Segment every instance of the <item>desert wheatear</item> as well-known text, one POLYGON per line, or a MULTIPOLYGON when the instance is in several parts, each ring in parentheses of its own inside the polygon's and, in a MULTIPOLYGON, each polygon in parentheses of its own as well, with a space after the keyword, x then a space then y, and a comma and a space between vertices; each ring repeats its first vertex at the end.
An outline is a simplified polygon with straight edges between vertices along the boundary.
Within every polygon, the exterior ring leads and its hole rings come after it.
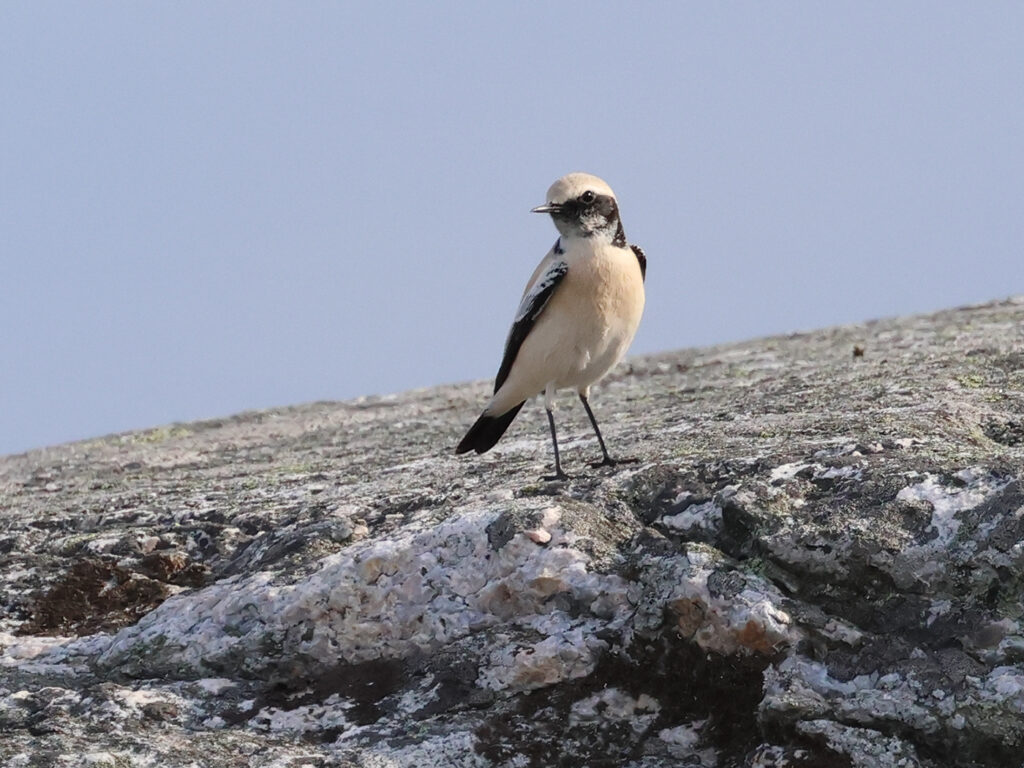
POLYGON ((555 390, 571 387, 577 391, 597 436, 604 459, 593 466, 616 465, 608 452, 588 400, 590 386, 607 374, 624 355, 638 328, 645 302, 644 281, 647 260, 641 248, 627 244, 614 193, 604 181, 586 173, 572 173, 556 181, 547 192, 547 202, 532 211, 550 214, 561 236, 536 268, 526 288, 507 339, 491 400, 455 450, 460 454, 474 449, 479 455, 494 446, 528 399, 543 392, 554 450, 556 479, 567 479, 561 467, 553 413, 555 390))

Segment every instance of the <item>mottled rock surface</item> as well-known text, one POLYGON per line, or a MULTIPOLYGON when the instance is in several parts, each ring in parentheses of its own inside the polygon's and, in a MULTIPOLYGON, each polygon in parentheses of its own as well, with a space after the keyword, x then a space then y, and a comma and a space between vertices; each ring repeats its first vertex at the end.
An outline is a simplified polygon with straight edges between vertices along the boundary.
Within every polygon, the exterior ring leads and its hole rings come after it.
POLYGON ((565 394, 560 421, 568 483, 545 484, 550 451, 543 409, 530 404, 495 450, 482 457, 454 457, 452 448, 485 401, 488 382, 262 412, 93 440, 0 459, 0 766, 634 766, 1020 766, 1024 760, 1024 299, 633 360, 597 388, 592 399, 612 450, 641 460, 609 470, 586 467, 599 454, 582 410, 565 394))

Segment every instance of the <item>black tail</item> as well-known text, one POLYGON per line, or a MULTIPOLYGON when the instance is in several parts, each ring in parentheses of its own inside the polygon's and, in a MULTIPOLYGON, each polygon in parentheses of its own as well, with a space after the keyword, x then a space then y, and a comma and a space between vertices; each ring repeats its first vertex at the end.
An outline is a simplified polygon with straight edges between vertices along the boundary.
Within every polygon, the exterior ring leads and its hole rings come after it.
POLYGON ((494 446, 507 429, 525 403, 524 401, 498 417, 482 415, 469 430, 456 449, 456 454, 462 454, 474 449, 477 454, 482 454, 494 446))

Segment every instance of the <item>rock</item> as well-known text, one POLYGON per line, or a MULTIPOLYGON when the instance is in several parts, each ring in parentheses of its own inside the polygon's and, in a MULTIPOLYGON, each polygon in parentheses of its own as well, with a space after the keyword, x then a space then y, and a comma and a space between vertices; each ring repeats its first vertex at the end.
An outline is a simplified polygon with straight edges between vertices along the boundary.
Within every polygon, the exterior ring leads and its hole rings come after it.
POLYGON ((496 449, 481 457, 454 457, 453 447, 486 398, 487 382, 274 410, 105 438, 0 458, 0 765, 376 766, 1003 766, 1024 764, 1024 331, 1024 299, 632 360, 595 390, 594 404, 611 449, 642 459, 613 469, 585 470, 598 451, 585 417, 564 397, 560 422, 568 484, 543 483, 551 454, 543 410, 528 406, 496 449))

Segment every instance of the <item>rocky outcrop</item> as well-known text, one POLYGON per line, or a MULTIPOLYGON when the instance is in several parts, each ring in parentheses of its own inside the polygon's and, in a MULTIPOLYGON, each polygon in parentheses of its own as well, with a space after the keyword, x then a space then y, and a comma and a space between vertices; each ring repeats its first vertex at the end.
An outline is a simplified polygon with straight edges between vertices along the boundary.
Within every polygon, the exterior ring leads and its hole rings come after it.
POLYGON ((283 409, 105 438, 0 459, 0 764, 12 766, 635 766, 1005 766, 1024 765, 1024 303, 1020 300, 634 360, 608 379, 592 398, 611 449, 640 459, 609 470, 586 466, 599 455, 585 418, 566 395, 560 421, 568 483, 544 483, 550 451, 543 409, 528 406, 501 444, 485 457, 455 457, 451 450, 486 398, 487 382, 283 409))

